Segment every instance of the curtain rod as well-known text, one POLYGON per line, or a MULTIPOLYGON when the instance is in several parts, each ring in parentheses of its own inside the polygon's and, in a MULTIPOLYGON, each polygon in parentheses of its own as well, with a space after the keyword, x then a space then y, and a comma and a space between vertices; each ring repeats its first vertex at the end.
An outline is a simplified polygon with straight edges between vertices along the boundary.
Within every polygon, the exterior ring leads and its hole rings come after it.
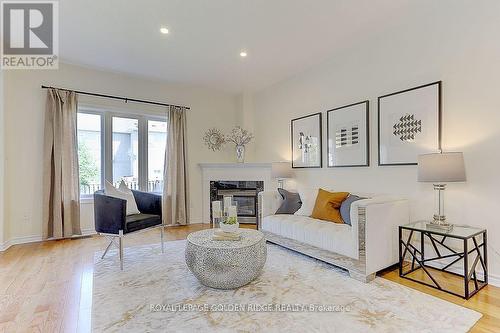
MULTIPOLYGON (((42 85, 41 88, 46 89, 56 89, 66 91, 72 91, 78 94, 85 95, 107 98, 126 101, 126 103, 130 101, 131 102, 150 104, 159 106, 163 106, 170 107, 168 106, 180 107, 184 107, 184 106, 175 105, 164 103, 137 99, 110 95, 95 93, 81 91, 55 87, 42 85)), ((188 111, 191 107, 185 107, 188 111)))

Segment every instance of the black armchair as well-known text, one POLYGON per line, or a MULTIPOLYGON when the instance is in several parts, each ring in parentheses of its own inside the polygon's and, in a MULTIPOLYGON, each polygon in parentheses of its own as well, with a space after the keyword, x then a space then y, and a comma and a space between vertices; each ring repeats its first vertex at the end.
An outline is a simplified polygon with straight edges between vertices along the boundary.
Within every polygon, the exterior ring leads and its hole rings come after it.
POLYGON ((113 244, 119 248, 120 264, 121 269, 123 269, 123 239, 125 235, 153 228, 160 228, 161 234, 161 247, 163 252, 163 230, 161 206, 161 195, 132 190, 140 214, 126 215, 126 200, 105 195, 103 191, 98 191, 94 193, 94 207, 95 231, 111 240, 102 256, 103 259, 113 244), (115 243, 115 238, 118 238, 118 244, 115 243))

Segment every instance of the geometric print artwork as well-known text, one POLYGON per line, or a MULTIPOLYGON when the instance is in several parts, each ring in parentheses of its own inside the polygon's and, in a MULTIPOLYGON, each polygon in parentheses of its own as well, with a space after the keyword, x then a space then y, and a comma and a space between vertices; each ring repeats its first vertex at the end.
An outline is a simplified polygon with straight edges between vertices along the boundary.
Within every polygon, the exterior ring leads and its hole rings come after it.
POLYGON ((359 144, 359 126, 360 125, 356 124, 348 127, 343 127, 339 129, 338 130, 337 128, 335 142, 336 140, 336 148, 344 148, 359 144))
POLYGON ((364 101, 332 109, 327 111, 327 138, 328 148, 327 157, 328 167, 360 167, 369 166, 369 101, 364 101))
POLYGON ((422 132, 422 120, 415 120, 415 115, 411 114, 407 114, 402 116, 397 123, 393 125, 393 134, 401 140, 401 141, 412 142, 414 141, 417 134, 422 132))
POLYGON ((397 165, 417 165, 418 155, 431 151, 435 151, 440 147, 441 125, 441 81, 435 82, 403 90, 378 97, 378 165, 382 166, 397 165))

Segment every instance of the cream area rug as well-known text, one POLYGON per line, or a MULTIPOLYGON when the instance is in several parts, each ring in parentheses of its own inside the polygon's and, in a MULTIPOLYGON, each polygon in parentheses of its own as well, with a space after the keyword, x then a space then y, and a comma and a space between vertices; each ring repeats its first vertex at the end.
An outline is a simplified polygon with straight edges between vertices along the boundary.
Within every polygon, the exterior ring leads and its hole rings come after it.
POLYGON ((379 277, 367 284, 352 279, 343 271, 332 266, 269 243, 267 261, 261 276, 249 284, 236 290, 216 290, 201 285, 186 266, 184 256, 185 241, 165 242, 165 254, 161 254, 160 245, 139 246, 125 249, 124 272, 120 271, 116 252, 110 252, 103 261, 96 252, 93 283, 92 327, 94 332, 324 332, 467 332, 482 315, 476 312, 419 292, 379 277))

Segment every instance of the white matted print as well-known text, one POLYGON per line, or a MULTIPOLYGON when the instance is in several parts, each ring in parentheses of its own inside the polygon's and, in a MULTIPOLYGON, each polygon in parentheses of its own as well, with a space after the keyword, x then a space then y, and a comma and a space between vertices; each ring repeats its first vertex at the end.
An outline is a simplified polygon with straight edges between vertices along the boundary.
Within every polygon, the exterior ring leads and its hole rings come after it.
POLYGON ((362 102, 353 104, 330 110, 327 113, 327 123, 328 167, 342 167, 369 166, 369 101, 362 102))
POLYGON ((378 161, 379 165, 416 165, 418 154, 438 151, 440 147, 441 95, 441 81, 378 97, 378 141, 379 147, 378 151, 379 157, 378 161))
POLYGON ((291 120, 292 168, 322 168, 322 117, 321 113, 315 114, 291 120))

